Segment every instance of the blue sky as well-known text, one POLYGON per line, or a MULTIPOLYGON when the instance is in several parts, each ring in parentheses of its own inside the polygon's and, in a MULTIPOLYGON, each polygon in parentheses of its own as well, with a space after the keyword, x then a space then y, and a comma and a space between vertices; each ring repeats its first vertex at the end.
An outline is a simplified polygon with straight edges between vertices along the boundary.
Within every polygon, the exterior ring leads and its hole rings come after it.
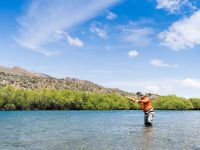
POLYGON ((174 94, 186 97, 200 97, 200 71, 199 67, 200 61, 200 13, 198 0, 103 0, 99 1, 95 0, 78 0, 74 1, 70 0, 1 0, 0 3, 0 64, 7 67, 19 66, 33 71, 45 73, 59 78, 72 77, 91 81, 107 87, 112 87, 134 92, 138 91, 147 92, 152 92, 165 95, 168 94, 174 94))

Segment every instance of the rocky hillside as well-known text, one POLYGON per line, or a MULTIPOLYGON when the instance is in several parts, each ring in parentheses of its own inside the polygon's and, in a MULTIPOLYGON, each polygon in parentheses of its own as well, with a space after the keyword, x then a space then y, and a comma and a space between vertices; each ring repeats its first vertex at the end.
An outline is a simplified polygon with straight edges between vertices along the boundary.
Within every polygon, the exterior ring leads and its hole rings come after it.
POLYGON ((48 76, 43 74, 30 71, 28 71, 22 68, 18 67, 16 67, 16 66, 12 68, 8 68, 3 66, 0 66, 0 72, 2 72, 6 74, 15 75, 21 76, 36 77, 50 77, 48 76))
POLYGON ((130 95, 135 96, 135 94, 134 93, 130 93, 117 89, 106 88, 102 86, 93 83, 89 81, 76 79, 74 78, 68 78, 60 79, 54 78, 44 74, 32 72, 18 67, 9 68, 1 66, 0 67, 0 86, 3 87, 8 86, 6 85, 11 85, 17 88, 28 89, 38 89, 42 88, 55 89, 66 89, 83 91, 99 93, 115 93, 121 95, 130 95))

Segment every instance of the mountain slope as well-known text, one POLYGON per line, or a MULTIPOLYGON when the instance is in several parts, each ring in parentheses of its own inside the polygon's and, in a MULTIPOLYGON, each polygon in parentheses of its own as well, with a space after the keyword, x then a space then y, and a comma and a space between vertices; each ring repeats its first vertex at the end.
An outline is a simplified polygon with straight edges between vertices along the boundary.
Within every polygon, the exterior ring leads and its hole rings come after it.
POLYGON ((105 93, 105 94, 109 93, 113 93, 121 95, 131 95, 135 96, 135 94, 133 93, 129 93, 118 89, 106 88, 97 84, 93 83, 89 81, 76 79, 74 78, 70 78, 68 77, 64 79, 59 79, 51 77, 50 76, 25 70, 25 69, 17 67, 9 68, 1 66, 0 69, 0 87, 4 87, 8 85, 12 85, 13 87, 25 89, 38 89, 42 88, 55 89, 65 89, 83 91, 99 93, 105 93))
POLYGON ((16 66, 12 68, 8 68, 3 66, 0 66, 0 72, 4 72, 6 74, 17 75, 21 76, 36 77, 48 77, 48 76, 43 74, 30 71, 28 71, 22 68, 18 67, 16 67, 16 66))

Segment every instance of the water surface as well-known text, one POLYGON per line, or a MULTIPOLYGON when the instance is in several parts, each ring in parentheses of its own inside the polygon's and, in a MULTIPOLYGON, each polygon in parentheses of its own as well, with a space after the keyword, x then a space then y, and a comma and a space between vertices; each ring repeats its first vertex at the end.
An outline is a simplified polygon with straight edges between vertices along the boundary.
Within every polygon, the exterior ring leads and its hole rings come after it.
POLYGON ((147 127, 143 126, 143 111, 132 111, 22 111, 0 112, 0 149, 12 150, 14 149, 25 150, 30 149, 37 150, 44 149, 53 150, 57 149, 78 150, 157 150, 168 150, 177 149, 175 150, 189 149, 200 150, 200 111, 155 111, 155 118, 153 127, 147 127))

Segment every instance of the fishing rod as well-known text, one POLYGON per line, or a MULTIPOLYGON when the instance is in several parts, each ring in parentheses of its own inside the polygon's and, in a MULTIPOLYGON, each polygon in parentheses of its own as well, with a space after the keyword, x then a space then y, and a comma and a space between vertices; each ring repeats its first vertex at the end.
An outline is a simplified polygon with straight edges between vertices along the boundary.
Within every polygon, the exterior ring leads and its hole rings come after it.
POLYGON ((127 98, 131 101, 135 103, 137 103, 139 100, 135 98, 128 96, 124 96, 127 98))

